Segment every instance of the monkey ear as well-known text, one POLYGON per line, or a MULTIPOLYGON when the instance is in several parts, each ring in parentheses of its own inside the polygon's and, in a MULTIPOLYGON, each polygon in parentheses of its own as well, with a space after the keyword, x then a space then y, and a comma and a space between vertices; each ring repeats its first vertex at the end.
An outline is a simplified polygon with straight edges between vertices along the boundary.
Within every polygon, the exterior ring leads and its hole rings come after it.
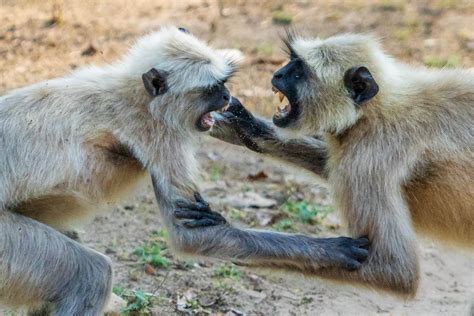
POLYGON ((168 89, 166 79, 166 73, 163 71, 156 70, 154 67, 147 72, 142 75, 142 80, 144 84, 145 89, 146 89, 150 96, 155 97, 159 95, 164 94, 168 89))
POLYGON ((344 84, 349 93, 351 97, 357 105, 361 105, 374 97, 378 93, 379 89, 378 85, 367 68, 363 66, 356 66, 346 71, 344 75, 344 84))

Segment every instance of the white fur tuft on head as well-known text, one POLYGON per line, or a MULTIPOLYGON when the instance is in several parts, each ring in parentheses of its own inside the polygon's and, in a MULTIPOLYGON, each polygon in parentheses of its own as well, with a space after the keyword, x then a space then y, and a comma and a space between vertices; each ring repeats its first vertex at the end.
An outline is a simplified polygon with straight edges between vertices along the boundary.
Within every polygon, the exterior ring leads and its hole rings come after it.
POLYGON ((306 38, 293 34, 289 34, 288 38, 284 40, 288 51, 302 58, 310 67, 319 79, 333 78, 349 68, 358 65, 363 65, 369 67, 372 73, 376 73, 383 67, 388 67, 391 63, 391 58, 384 54, 379 44, 378 38, 370 34, 343 34, 330 37, 326 39, 316 38, 306 38))
POLYGON ((167 79, 170 91, 176 91, 181 92, 190 90, 197 87, 204 87, 213 85, 217 82, 222 82, 229 78, 236 72, 238 65, 242 59, 242 54, 236 50, 217 50, 210 47, 205 43, 189 33, 183 32, 176 27, 166 26, 155 32, 140 38, 130 50, 128 54, 122 61, 122 65, 124 65, 130 73, 141 75, 152 68, 167 72, 169 76, 167 79))

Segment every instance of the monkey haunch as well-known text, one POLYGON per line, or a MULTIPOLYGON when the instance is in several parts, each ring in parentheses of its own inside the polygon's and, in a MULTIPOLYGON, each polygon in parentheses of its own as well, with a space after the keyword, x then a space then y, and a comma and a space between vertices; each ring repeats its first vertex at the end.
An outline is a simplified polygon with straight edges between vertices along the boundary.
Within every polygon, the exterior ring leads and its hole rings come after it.
POLYGON ((142 38, 120 62, 100 68, 86 68, 63 78, 48 81, 10 92, 0 99, 0 300, 9 305, 26 305, 36 308, 47 302, 54 315, 99 315, 110 294, 112 272, 110 260, 101 254, 85 247, 61 234, 58 230, 67 228, 70 221, 83 218, 118 201, 151 172, 163 219, 170 233, 171 242, 179 251, 241 261, 252 264, 317 270, 322 267, 357 268, 367 255, 367 239, 353 240, 349 238, 316 239, 307 237, 237 229, 226 223, 224 218, 211 211, 199 195, 192 199, 196 189, 193 178, 196 168, 194 149, 197 130, 206 131, 214 124, 209 114, 228 105, 230 95, 224 83, 234 72, 236 55, 230 51, 215 51, 193 36, 174 28, 166 28, 142 38), (180 208, 174 213, 176 200, 180 208))
POLYGON ((368 235, 372 245, 368 260, 359 270, 352 273, 331 269, 315 272, 321 276, 337 280, 350 280, 410 296, 416 293, 419 275, 415 230, 444 241, 472 247, 474 241, 474 72, 459 70, 437 70, 415 69, 396 62, 381 51, 376 41, 369 37, 356 35, 342 35, 324 40, 290 37, 286 42, 290 57, 289 63, 274 74, 272 81, 274 91, 288 100, 288 105, 278 110, 272 119, 275 125, 306 135, 320 135, 316 137, 288 136, 268 122, 253 116, 235 101, 227 113, 222 114, 211 134, 230 143, 245 145, 250 149, 304 168, 327 180, 332 189, 335 201, 354 236, 368 235))

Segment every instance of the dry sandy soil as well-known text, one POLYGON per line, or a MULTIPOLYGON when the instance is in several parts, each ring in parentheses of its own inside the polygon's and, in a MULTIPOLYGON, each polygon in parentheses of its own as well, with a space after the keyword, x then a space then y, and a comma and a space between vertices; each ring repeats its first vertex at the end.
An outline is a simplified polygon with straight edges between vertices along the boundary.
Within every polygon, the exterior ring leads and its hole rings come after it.
MULTIPOLYGON (((474 5, 472 1, 439 0, 425 1, 384 0, 310 1, 222 1, 220 7, 217 1, 111 1, 28 1, 0 0, 0 94, 7 90, 65 74, 80 66, 92 63, 104 64, 115 59, 141 34, 155 30, 164 24, 174 24, 186 27, 215 46, 240 48, 247 58, 242 70, 231 83, 231 89, 245 104, 261 114, 270 114, 275 103, 270 88, 271 75, 284 61, 279 38, 282 28, 278 23, 288 22, 303 34, 323 36, 344 32, 372 32, 381 38, 387 51, 407 62, 434 67, 451 66, 474 67, 474 5)), ((443 248, 428 241, 420 242, 422 278, 419 294, 413 301, 404 301, 374 292, 271 271, 257 271, 225 264, 178 258, 168 251, 151 190, 148 184, 119 206, 80 229, 81 242, 109 255, 114 261, 116 273, 115 290, 130 301, 129 310, 136 306, 138 311, 123 314, 165 315, 187 313, 239 315, 351 315, 368 314, 411 315, 468 315, 469 302, 474 298, 474 256, 455 249, 443 248)), ((300 232, 322 236, 343 234, 336 211, 332 212, 328 192, 311 180, 301 178, 296 171, 252 155, 247 151, 204 138, 200 157, 203 164, 201 189, 216 210, 221 210, 230 221, 244 226, 300 232)))

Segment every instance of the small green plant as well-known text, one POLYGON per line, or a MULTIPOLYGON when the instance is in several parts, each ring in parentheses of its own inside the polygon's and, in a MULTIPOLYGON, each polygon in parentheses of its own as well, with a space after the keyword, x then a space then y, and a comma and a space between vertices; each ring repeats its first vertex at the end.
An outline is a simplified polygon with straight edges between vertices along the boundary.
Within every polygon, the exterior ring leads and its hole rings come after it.
POLYGON ((213 282, 213 286, 217 289, 220 290, 221 293, 230 294, 236 294, 237 292, 236 288, 232 285, 234 284, 230 282, 223 282, 226 280, 219 279, 218 278, 216 282, 213 282))
POLYGON ((291 216, 296 218, 303 223, 308 224, 313 224, 314 221, 318 213, 318 208, 314 205, 308 205, 308 203, 304 201, 297 201, 289 200, 284 203, 282 207, 283 211, 291 216))
POLYGON ((279 221, 273 226, 277 231, 293 231, 295 230, 293 221, 290 219, 286 218, 279 221))
POLYGON ((112 292, 118 296, 122 297, 124 294, 126 290, 126 288, 120 285, 115 285, 117 286, 113 286, 112 291, 112 292))
POLYGON ((402 11, 404 10, 406 5, 406 1, 402 0, 382 0, 381 2, 381 6, 382 10, 387 11, 402 11))
POLYGON ((243 193, 252 191, 253 189, 251 186, 247 185, 243 185, 242 190, 243 193))
POLYGON ((218 181, 221 177, 222 167, 218 165, 213 165, 210 170, 209 173, 209 177, 211 181, 218 181))
POLYGON ((193 311, 197 311, 201 309, 201 304, 199 300, 197 299, 187 299, 186 302, 186 308, 191 310, 193 311))
POLYGON ((241 273, 239 269, 233 264, 223 264, 214 269, 214 276, 216 277, 223 278, 227 278, 240 279, 241 277, 241 273))
POLYGON ((183 267, 186 269, 193 269, 195 266, 195 262, 192 260, 186 260, 185 262, 184 260, 183 267))
POLYGON ((305 201, 298 201, 290 199, 283 204, 281 208, 283 212, 287 214, 289 218, 295 219, 302 223, 307 224, 313 224, 317 222, 317 221, 326 217, 328 213, 333 210, 329 207, 325 206, 321 206, 314 204, 310 204, 305 201))
POLYGON ((161 255, 162 249, 160 245, 156 243, 150 243, 144 246, 138 248, 132 254, 139 256, 139 262, 144 264, 147 263, 155 267, 168 267, 170 263, 168 259, 161 255))
POLYGON ((282 10, 276 10, 278 11, 274 11, 272 16, 272 20, 274 24, 286 25, 290 25, 292 23, 293 19, 293 17, 288 13, 282 10))
POLYGON ((161 230, 156 230, 152 232, 152 237, 163 238, 168 238, 168 231, 165 229, 159 229, 161 230))
POLYGON ((114 294, 115 294, 126 300, 127 304, 128 305, 121 310, 122 313, 127 314, 132 313, 142 315, 149 315, 152 302, 153 294, 145 292, 139 289, 133 290, 126 289, 121 286, 114 286, 112 290, 114 294))
POLYGON ((312 297, 308 297, 304 296, 306 297, 302 297, 299 303, 299 305, 303 305, 308 304, 312 302, 313 302, 314 299, 312 297))
POLYGON ((459 66, 460 65, 460 61, 458 56, 453 55, 446 58, 442 58, 434 56, 427 56, 424 60, 424 64, 429 67, 438 68, 454 68, 459 66))
POLYGON ((230 211, 230 217, 235 220, 244 220, 246 218, 247 214, 246 212, 240 210, 235 208, 231 208, 230 211))

